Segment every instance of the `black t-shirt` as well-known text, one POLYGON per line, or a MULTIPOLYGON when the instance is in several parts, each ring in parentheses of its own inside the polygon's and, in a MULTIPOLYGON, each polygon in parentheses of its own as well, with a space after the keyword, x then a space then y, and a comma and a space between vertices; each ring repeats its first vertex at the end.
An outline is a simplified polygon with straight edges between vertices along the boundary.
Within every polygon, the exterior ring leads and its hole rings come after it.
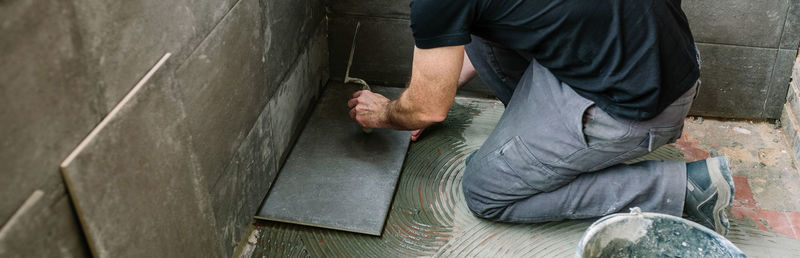
POLYGON ((423 49, 468 44, 472 34, 513 49, 527 51, 558 78, 569 85, 580 95, 595 102, 604 111, 623 118, 635 120, 645 120, 655 116, 694 85, 699 76, 699 69, 696 59, 696 51, 690 29, 679 0, 411 0, 411 24, 416 46, 423 49))

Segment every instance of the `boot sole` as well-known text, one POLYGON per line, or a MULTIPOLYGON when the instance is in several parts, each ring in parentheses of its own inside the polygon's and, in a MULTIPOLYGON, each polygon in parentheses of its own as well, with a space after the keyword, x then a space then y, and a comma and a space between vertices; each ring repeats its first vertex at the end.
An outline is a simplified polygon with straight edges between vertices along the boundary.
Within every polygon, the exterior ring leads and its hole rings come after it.
POLYGON ((714 216, 713 220, 716 231, 724 236, 728 233, 729 223, 725 211, 732 203, 734 192, 734 184, 732 178, 732 174, 729 167, 728 158, 723 156, 707 159, 706 162, 712 184, 716 187, 717 193, 717 200, 714 206, 713 212, 714 216))

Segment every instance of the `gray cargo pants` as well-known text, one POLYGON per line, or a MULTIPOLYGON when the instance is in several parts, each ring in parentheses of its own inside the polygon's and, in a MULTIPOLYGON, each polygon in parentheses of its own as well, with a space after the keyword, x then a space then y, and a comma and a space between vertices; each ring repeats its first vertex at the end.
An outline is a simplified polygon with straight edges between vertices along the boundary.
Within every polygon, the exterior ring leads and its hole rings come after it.
POLYGON ((598 217, 639 206, 644 211, 682 216, 686 187, 686 169, 684 161, 649 161, 626 165, 619 163, 644 155, 665 144, 673 142, 681 135, 684 120, 696 94, 697 84, 655 118, 645 121, 631 121, 610 116, 591 101, 579 95, 568 85, 560 81, 546 68, 525 54, 504 48, 474 36, 472 43, 467 46, 467 53, 480 76, 506 105, 506 109, 495 129, 483 145, 466 164, 462 185, 468 207, 476 216, 497 221, 527 223, 598 217))

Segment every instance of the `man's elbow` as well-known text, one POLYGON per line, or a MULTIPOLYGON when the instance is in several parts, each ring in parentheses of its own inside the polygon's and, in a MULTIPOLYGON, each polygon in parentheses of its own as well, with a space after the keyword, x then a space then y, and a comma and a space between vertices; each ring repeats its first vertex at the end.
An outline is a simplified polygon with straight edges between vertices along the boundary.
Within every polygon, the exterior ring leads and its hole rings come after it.
POLYGON ((418 116, 418 120, 424 123, 429 124, 438 123, 444 121, 447 116, 447 111, 441 112, 443 111, 431 111, 422 113, 418 116))

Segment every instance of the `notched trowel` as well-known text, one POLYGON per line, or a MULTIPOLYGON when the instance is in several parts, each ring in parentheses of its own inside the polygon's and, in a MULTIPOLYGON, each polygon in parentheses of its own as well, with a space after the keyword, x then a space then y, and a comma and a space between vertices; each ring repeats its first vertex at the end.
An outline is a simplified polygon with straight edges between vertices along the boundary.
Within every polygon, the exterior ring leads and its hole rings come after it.
MULTIPOLYGON (((351 83, 358 84, 362 85, 362 90, 371 91, 370 87, 364 79, 350 77, 349 74, 352 64, 356 44, 357 34, 360 27, 360 22, 357 23, 354 34, 348 61, 347 65, 346 72, 344 79, 344 83, 351 83)), ((366 133, 372 133, 372 128, 361 128, 366 133)))

